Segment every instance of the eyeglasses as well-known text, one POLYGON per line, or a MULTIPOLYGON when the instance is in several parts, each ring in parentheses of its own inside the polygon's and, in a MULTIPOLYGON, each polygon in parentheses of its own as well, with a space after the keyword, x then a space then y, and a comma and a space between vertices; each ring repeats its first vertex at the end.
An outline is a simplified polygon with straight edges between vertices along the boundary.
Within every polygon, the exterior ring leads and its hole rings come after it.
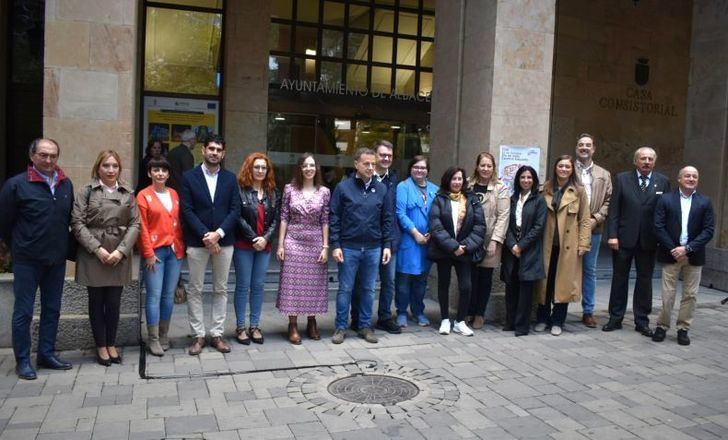
POLYGON ((54 161, 58 159, 58 155, 57 154, 39 153, 35 153, 35 155, 44 160, 48 160, 49 159, 52 161, 54 161))
POLYGON ((427 170, 427 167, 425 166, 413 166, 412 168, 413 170, 417 170, 421 171, 423 170, 427 170))
POLYGON ((263 170, 263 171, 267 170, 267 166, 263 165, 255 165, 254 164, 253 169, 259 170, 263 170))
POLYGON ((387 153, 383 154, 379 153, 378 155, 383 158, 388 158, 390 159, 394 156, 391 154, 385 154, 387 153))

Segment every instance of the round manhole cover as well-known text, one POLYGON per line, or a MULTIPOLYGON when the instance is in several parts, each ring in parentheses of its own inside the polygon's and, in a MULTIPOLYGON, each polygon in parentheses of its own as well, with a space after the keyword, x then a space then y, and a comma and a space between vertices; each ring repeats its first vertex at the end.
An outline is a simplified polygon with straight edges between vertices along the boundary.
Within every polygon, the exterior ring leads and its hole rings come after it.
POLYGON ((420 391, 418 387, 412 382, 399 378, 390 376, 370 374, 359 374, 346 377, 333 381, 328 387, 329 393, 338 398, 355 403, 378 404, 386 406, 390 406, 414 398, 420 391))

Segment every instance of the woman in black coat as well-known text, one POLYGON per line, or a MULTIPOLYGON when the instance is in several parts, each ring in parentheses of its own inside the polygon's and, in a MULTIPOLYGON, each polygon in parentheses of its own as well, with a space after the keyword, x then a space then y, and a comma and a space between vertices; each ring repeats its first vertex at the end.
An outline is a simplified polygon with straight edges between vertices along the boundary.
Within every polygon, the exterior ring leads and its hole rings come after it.
POLYGON ((440 190, 432 205, 429 215, 429 228, 431 235, 428 250, 428 257, 437 262, 438 278, 438 294, 441 316, 440 334, 450 334, 451 326, 449 315, 449 290, 451 270, 454 266, 458 278, 459 294, 457 316, 452 331, 471 337, 473 333, 464 320, 469 304, 471 289, 471 271, 474 251, 483 249, 485 226, 483 210, 477 198, 464 190, 465 169, 451 166, 442 176, 440 190))
POLYGON ((502 255, 501 278, 506 284, 506 324, 503 331, 515 331, 516 336, 528 335, 535 281, 545 277, 542 253, 542 237, 546 220, 547 209, 544 199, 538 192, 539 180, 536 172, 531 166, 522 166, 517 171, 514 181, 514 190, 511 200, 510 220, 502 255))

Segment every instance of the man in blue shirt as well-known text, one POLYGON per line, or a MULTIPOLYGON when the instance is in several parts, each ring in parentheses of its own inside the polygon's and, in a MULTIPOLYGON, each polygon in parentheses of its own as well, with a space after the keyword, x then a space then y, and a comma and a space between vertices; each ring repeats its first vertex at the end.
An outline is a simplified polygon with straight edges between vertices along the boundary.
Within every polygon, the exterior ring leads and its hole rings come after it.
POLYGON ((13 264, 13 289, 15 298, 12 322, 12 340, 16 363, 16 373, 21 379, 32 380, 38 378, 30 360, 31 340, 30 328, 36 292, 40 288, 41 315, 40 319, 37 366, 59 370, 72 369, 71 364, 57 357, 54 352, 69 245, 69 229, 70 215, 73 203, 73 187, 71 182, 57 165, 60 149, 57 143, 50 139, 36 139, 29 146, 29 157, 31 162, 26 171, 11 178, 4 184, 0 193, 0 239, 10 245, 13 264))
POLYGON ((376 161, 375 152, 367 148, 362 148, 355 153, 354 164, 356 170, 355 174, 341 182, 334 190, 330 205, 330 241, 333 249, 332 254, 339 267, 339 290, 337 294, 336 327, 332 342, 336 344, 342 343, 345 337, 355 278, 360 277, 361 291, 358 335, 372 344, 378 342, 371 328, 371 318, 374 295, 374 287, 380 263, 385 265, 389 264, 391 256, 393 217, 391 205, 392 201, 384 184, 373 178, 376 161))

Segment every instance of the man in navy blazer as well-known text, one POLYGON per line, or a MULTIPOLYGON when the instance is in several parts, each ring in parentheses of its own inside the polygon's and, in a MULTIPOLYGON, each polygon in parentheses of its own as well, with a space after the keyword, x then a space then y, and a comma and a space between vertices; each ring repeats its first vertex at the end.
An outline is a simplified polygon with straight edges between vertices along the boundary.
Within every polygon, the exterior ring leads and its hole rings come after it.
POLYGON ((635 330, 650 338, 654 334, 649 326, 649 317, 652 307, 652 278, 655 262, 655 252, 657 243, 654 231, 654 209, 659 197, 670 190, 669 180, 663 175, 653 170, 657 157, 655 150, 648 147, 643 147, 636 150, 634 154, 635 170, 619 173, 615 178, 607 222, 608 244, 613 252, 613 273, 609 304, 609 321, 603 326, 602 331, 611 331, 621 329, 627 305, 629 273, 634 258, 637 275, 633 296, 633 307, 635 330))
POLYGON ((705 247, 714 235, 714 213, 711 201, 708 197, 697 192, 699 173, 694 166, 686 166, 679 171, 678 178, 679 189, 664 195, 656 203, 654 222, 658 243, 658 261, 662 262, 662 296, 663 306, 657 322, 657 326, 652 339, 656 342, 661 342, 665 339, 666 331, 670 326, 671 315, 674 304, 678 276, 682 273, 683 277, 682 297, 677 320, 677 340, 680 345, 690 345, 688 331, 692 321, 703 266, 705 262, 705 247))
POLYGON ((225 155, 225 143, 221 136, 215 136, 205 140, 203 151, 203 163, 184 173, 180 195, 183 221, 183 227, 189 270, 189 282, 187 286, 188 317, 194 340, 189 348, 189 355, 199 355, 205 345, 205 332, 202 292, 208 260, 212 260, 213 294, 212 305, 212 323, 209 330, 211 338, 210 345, 222 353, 230 352, 230 346, 222 339, 227 308, 227 281, 233 254, 234 229, 240 210, 240 199, 235 174, 222 168, 221 163, 225 155))

